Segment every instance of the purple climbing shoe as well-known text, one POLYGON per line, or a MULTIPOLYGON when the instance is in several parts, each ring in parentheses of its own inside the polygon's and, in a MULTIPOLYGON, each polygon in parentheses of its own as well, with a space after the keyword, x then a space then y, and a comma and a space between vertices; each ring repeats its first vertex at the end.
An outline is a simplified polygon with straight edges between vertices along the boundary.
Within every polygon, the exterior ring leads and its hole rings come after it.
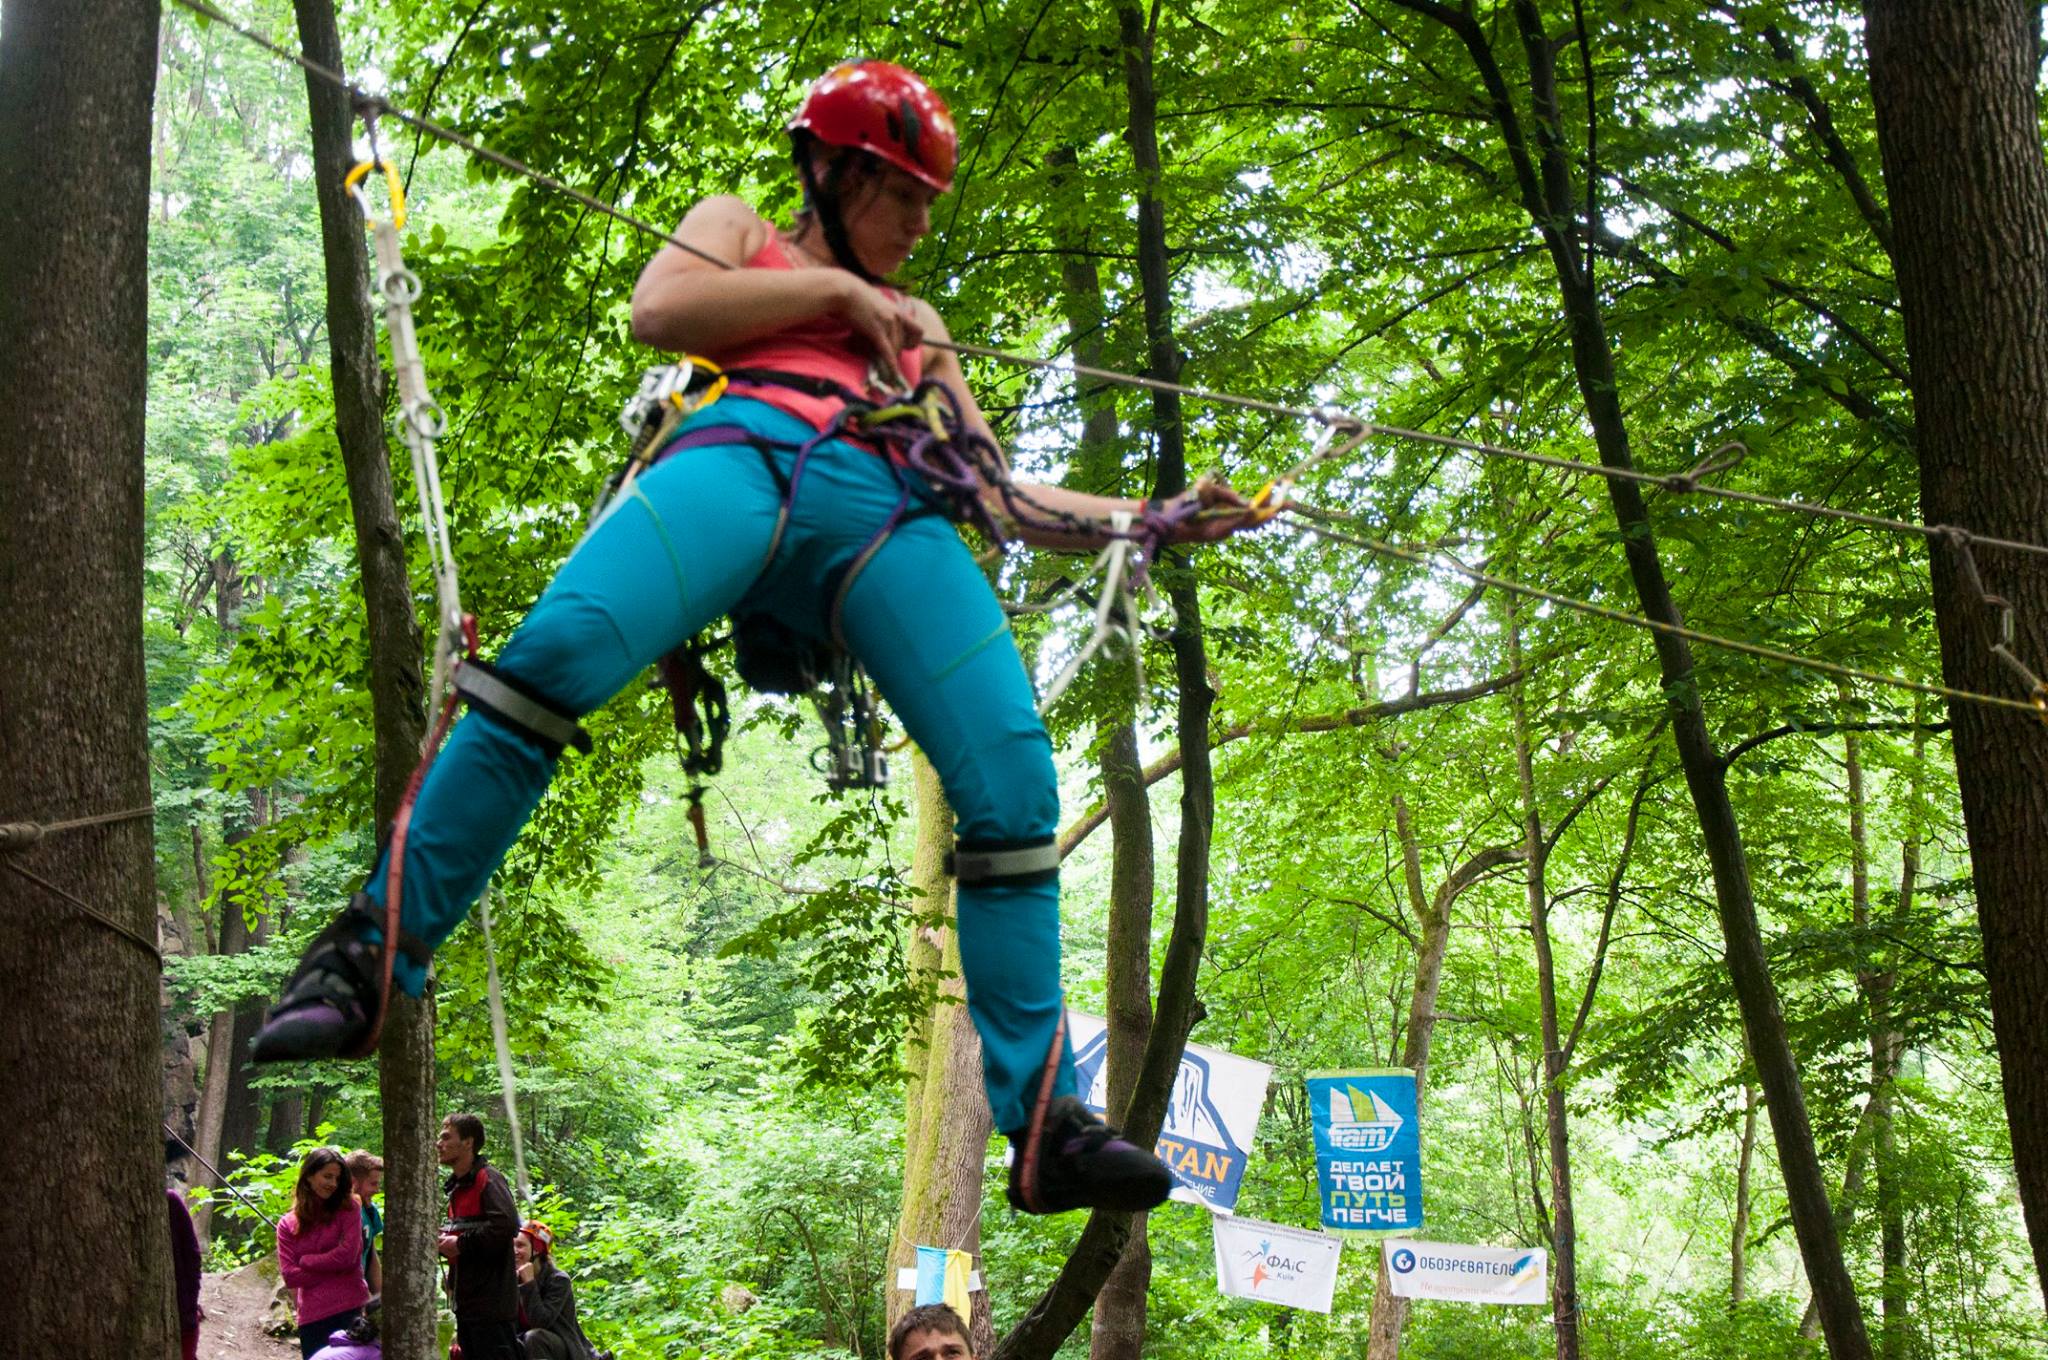
POLYGON ((374 940, 377 924, 368 899, 360 896, 318 935, 307 949, 281 997, 251 1043, 250 1060, 261 1063, 359 1056, 370 1046, 381 1006, 382 946, 374 940))
POLYGON ((1014 1209, 1031 1214, 1052 1214, 1084 1207, 1138 1212, 1155 1207, 1167 1198, 1173 1186, 1171 1174, 1155 1155, 1128 1142, 1073 1096, 1063 1096, 1048 1103, 1036 1132, 1028 1126, 1008 1135, 1015 1151, 1006 1195, 1014 1209))

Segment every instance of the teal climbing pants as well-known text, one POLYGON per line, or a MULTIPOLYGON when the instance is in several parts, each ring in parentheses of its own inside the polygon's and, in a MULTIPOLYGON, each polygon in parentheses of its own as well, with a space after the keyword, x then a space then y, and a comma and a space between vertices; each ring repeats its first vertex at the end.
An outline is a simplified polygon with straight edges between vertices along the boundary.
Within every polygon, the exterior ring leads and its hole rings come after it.
MULTIPOLYGON (((765 561, 784 496, 760 451, 749 445, 697 447, 663 459, 611 503, 493 663, 500 673, 565 712, 581 716, 603 704, 661 657, 736 607, 767 612, 806 636, 822 631, 829 585, 869 543, 897 505, 902 486, 881 456, 834 440, 813 451, 796 487, 789 525, 772 561, 765 561)), ((971 554, 946 520, 927 515, 902 522, 854 580, 841 613, 844 639, 941 778, 962 841, 1029 843, 1055 834, 1059 807, 1051 748, 1005 617, 971 554)), ((418 795, 406 842, 401 909, 403 929, 435 948, 455 929, 515 840, 552 777, 555 759, 494 715, 473 710, 457 724, 418 795)), ((1062 1014, 1057 881, 962 886, 957 894, 958 935, 970 1014, 982 1041, 986 1088, 997 1130, 1024 1126, 1062 1014)), ((815 433, 800 420, 762 402, 729 396, 683 426, 737 425, 782 444, 801 443, 815 433)), ((425 971, 400 954, 394 966, 400 987, 418 996, 425 971)), ((1054 1095, 1074 1090, 1071 1047, 1058 1057, 1054 1095)), ((382 906, 386 875, 381 861, 364 890, 382 906)), ((787 478, 793 454, 775 453, 787 478)))

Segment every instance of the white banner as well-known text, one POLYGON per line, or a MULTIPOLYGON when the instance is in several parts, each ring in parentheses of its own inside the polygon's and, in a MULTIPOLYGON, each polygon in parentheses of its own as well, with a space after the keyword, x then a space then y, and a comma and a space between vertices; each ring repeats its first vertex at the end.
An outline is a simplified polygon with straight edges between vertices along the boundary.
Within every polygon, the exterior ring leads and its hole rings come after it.
POLYGON ((1343 1241, 1337 1235, 1215 1213, 1211 1218, 1219 1289, 1223 1294, 1324 1313, 1331 1309, 1343 1241))
POLYGON ((1547 1253, 1541 1248, 1516 1249, 1434 1243, 1392 1237, 1384 1242, 1384 1255, 1392 1293, 1398 1297, 1518 1305, 1539 1305, 1548 1302, 1546 1277, 1547 1253))
MULTIPOLYGON (((1270 1065, 1215 1049, 1189 1043, 1184 1049, 1162 1132, 1154 1150, 1175 1176, 1174 1198, 1226 1213, 1234 1210, 1271 1074, 1270 1065)), ((1070 1037, 1076 1060, 1079 1094, 1092 1111, 1106 1116, 1106 1022, 1100 1017, 1069 1011, 1070 1037)))

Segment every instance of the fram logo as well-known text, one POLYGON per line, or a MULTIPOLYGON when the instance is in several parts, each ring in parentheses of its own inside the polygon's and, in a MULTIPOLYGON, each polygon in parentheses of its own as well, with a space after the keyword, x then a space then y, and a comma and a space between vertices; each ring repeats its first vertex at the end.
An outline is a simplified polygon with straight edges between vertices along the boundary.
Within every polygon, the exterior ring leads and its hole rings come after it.
MULTIPOLYGON (((1244 1174, 1247 1154, 1235 1141, 1210 1092, 1211 1068, 1207 1058, 1192 1051, 1183 1053, 1164 1126, 1155 1150, 1183 1187, 1209 1201, 1233 1202, 1244 1174)), ((1106 1030, 1089 1039, 1076 1054, 1077 1085, 1086 1104, 1099 1113, 1106 1107, 1106 1030)))
POLYGON ((1364 1091, 1355 1086, 1340 1088, 1333 1086, 1329 1089, 1329 1141, 1334 1148, 1370 1154, 1383 1152, 1390 1148, 1404 1121, 1376 1092, 1364 1091))

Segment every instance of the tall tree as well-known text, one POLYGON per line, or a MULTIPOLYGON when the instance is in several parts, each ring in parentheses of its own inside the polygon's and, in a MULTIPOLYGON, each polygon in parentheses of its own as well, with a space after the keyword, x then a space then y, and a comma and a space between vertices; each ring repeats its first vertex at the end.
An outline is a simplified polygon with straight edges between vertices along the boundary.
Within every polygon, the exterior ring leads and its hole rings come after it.
MULTIPOLYGON (((10 0, 0 15, 0 289, 0 635, 0 823, 53 823, 145 809, 151 800, 141 612, 148 175, 158 16, 156 0, 116 0, 88 7, 10 0)), ((0 1317, 0 1352, 123 1360, 176 1354, 159 1129, 158 973, 152 839, 146 815, 73 829, 0 850, 0 990, 11 1018, 0 1041, 0 1162, 20 1173, 12 1191, 11 1248, 30 1261, 0 1317)))
MULTIPOLYGON (((347 481, 367 620, 375 750, 374 821, 381 831, 394 817, 425 737, 421 641, 409 582, 405 545, 392 488, 384 415, 385 389, 370 306, 370 276, 362 220, 342 182, 352 158, 353 117, 346 92, 309 72, 307 85, 326 274, 326 302, 336 430, 347 481)), ((434 1228, 442 1218, 434 1145, 434 1020, 431 984, 419 1001, 393 989, 379 1052, 387 1203, 384 1347, 395 1360, 425 1360, 436 1348, 434 1228)), ((294 0, 301 45, 308 59, 335 72, 345 68, 332 0, 294 0)))
MULTIPOLYGON (((2037 100, 2040 11, 2023 0, 1867 0, 1865 35, 1915 402, 1922 511, 1926 520, 1982 534, 2037 541, 2048 521, 2048 250, 2048 179, 2037 100)), ((2048 1280, 2048 917, 2040 906, 2048 880, 2048 730, 2025 716, 1959 704, 1952 714, 1955 753, 2016 1174, 2037 1273, 2048 1280)), ((2010 694, 2015 674, 1992 650, 1999 637, 1999 611, 1985 591, 2010 603, 2016 656, 2039 670, 2048 666, 2048 565, 2040 557, 1978 551, 1974 581, 1964 553, 1943 547, 1932 553, 1933 596, 1945 679, 1954 687, 2010 694)))
MULTIPOLYGON (((993 1121, 981 1081, 981 1049, 965 1005, 951 884, 943 865, 952 844, 954 819, 935 770, 919 751, 912 758, 918 829, 910 880, 922 893, 926 911, 937 906, 947 925, 913 932, 906 948, 910 970, 941 974, 938 994, 909 1036, 902 1205, 889 1260, 891 1283, 897 1268, 915 1265, 918 1245, 942 1246, 979 1255, 984 1174, 993 1121)), ((977 1354, 987 1354, 994 1340, 988 1289, 974 1294, 969 1335, 977 1354)), ((890 1288, 886 1317, 891 1327, 909 1305, 909 1296, 890 1288)))
MULTIPOLYGON (((1798 1070, 1765 951, 1743 838, 1728 790, 1726 767, 1706 717, 1689 642, 1662 630, 1652 635, 1671 728, 1711 870, 1728 968, 1749 1049, 1763 1084, 1801 1257, 1820 1303, 1823 1330, 1832 1360, 1868 1360, 1870 1349, 1860 1306, 1841 1251, 1798 1070)), ((1495 46, 1494 31, 1471 11, 1428 0, 1394 0, 1446 29, 1464 50, 1484 90, 1484 106, 1510 164, 1516 195, 1546 246, 1569 331, 1573 371, 1601 465, 1624 473, 1636 470, 1617 368, 1590 254, 1581 254, 1581 234, 1597 234, 1597 221, 1579 226, 1574 155, 1565 133, 1557 76, 1557 57, 1572 35, 1552 36, 1535 0, 1513 0, 1511 17, 1527 82, 1527 112, 1518 104, 1495 46)), ((1611 477, 1605 485, 1642 614, 1668 626, 1682 623, 1640 487, 1634 481, 1611 477)), ((1577 38, 1585 43, 1582 15, 1577 38)))

